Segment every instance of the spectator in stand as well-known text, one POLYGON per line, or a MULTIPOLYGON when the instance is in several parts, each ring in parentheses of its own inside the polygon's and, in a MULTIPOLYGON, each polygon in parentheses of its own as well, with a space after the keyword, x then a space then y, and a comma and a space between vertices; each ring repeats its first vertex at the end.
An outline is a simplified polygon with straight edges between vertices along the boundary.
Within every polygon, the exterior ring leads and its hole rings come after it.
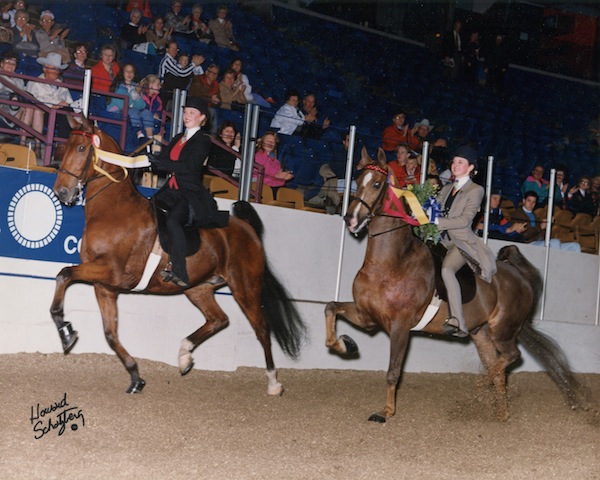
POLYGON ((509 57, 509 51, 505 43, 504 35, 499 33, 495 37, 494 44, 485 54, 485 62, 486 84, 492 88, 496 93, 503 93, 505 88, 504 79, 510 62, 509 57))
MULTIPOLYGON (((543 219, 536 218, 534 211, 538 202, 538 197, 536 191, 527 191, 523 196, 522 205, 516 209, 511 214, 511 221, 514 223, 525 223, 525 227, 521 234, 523 242, 539 246, 544 246, 545 240, 547 222, 543 219)), ((557 248, 563 250, 581 252, 581 246, 575 242, 566 242, 564 243, 554 237, 549 243, 551 248, 557 248)))
POLYGON ((219 72, 219 67, 214 63, 209 65, 205 73, 194 76, 189 88, 188 96, 202 98, 208 103, 208 123, 207 128, 211 134, 216 135, 218 122, 216 107, 217 108, 221 106, 221 100, 219 95, 220 91, 219 84, 217 80, 219 72))
POLYGON ((395 176, 397 180, 398 180, 406 174, 405 167, 410 153, 410 149, 407 143, 400 143, 396 148, 396 155, 394 160, 388 162, 388 164, 395 176))
MULTIPOLYGON (((63 78, 66 83, 77 84, 83 84, 84 81, 85 71, 88 67, 86 63, 87 62, 88 50, 85 43, 76 43, 74 50, 74 59, 68 63, 68 67, 63 71, 63 78)), ((79 92, 77 96, 81 96, 81 92, 79 92)))
POLYGON ((461 35, 462 25, 463 25, 461 20, 455 20, 453 26, 452 31, 447 33, 444 38, 442 48, 444 66, 447 68, 451 78, 456 79, 461 78, 463 66, 463 51, 461 35))
POLYGON ((596 209, 596 215, 600 215, 600 175, 596 175, 592 180, 592 184, 590 189, 590 193, 596 209))
POLYGON ((2 18, 4 22, 8 22, 11 28, 15 27, 16 23, 15 19, 15 15, 17 11, 22 10, 27 11, 29 6, 25 0, 17 0, 13 3, 8 1, 4 6, 2 12, 2 18))
MULTIPOLYGON (((139 85, 146 105, 141 117, 143 130, 138 129, 137 136, 141 143, 142 143, 153 137, 155 130, 155 124, 161 121, 163 106, 160 97, 161 82, 158 75, 150 74, 140 81, 139 85), (147 110, 149 114, 145 113, 147 110)), ((134 125, 134 127, 139 128, 139 126, 134 125)))
MULTIPOLYGON (((505 216, 500 206, 503 197, 500 189, 494 188, 490 197, 490 209, 488 229, 488 237, 494 239, 521 242, 525 242, 522 236, 527 226, 526 222, 511 223, 509 219, 505 216)), ((477 223, 476 229, 478 236, 483 236, 484 224, 484 216, 480 214, 480 219, 477 223)))
POLYGON ((153 15, 150 8, 150 0, 129 0, 129 1, 126 7, 126 12, 130 12, 134 9, 139 9, 142 13, 143 17, 150 19, 152 19, 153 15))
POLYGON ((302 112, 304 115, 304 124, 302 127, 300 134, 304 137, 319 139, 330 125, 330 120, 326 117, 320 125, 317 118, 318 111, 316 107, 316 98, 314 94, 310 93, 304 96, 302 103, 302 112))
POLYGON ((566 204, 569 186, 568 181, 568 172, 565 166, 561 165, 557 165, 555 171, 554 205, 558 208, 562 209, 566 208, 566 204))
MULTIPOLYGON (((335 144, 333 148, 333 154, 330 162, 320 167, 319 174, 323 177, 324 183, 319 192, 318 196, 334 207, 334 211, 337 212, 341 204, 341 198, 340 193, 344 192, 346 183, 346 171, 350 141, 350 136, 348 132, 344 132, 341 136, 341 144, 335 144)), ((360 153, 355 148, 354 152, 351 182, 351 191, 356 193, 356 178, 360 175, 361 171, 364 167, 360 153)))
POLYGON ((233 70, 236 74, 234 84, 238 86, 245 85, 244 94, 248 103, 257 104, 262 107, 269 108, 271 107, 271 103, 263 98, 260 94, 253 92, 252 86, 250 85, 248 77, 242 72, 243 65, 241 59, 237 58, 232 61, 232 62, 229 68, 233 70))
POLYGON ((426 117, 419 122, 415 123, 411 133, 412 138, 409 139, 409 145, 413 151, 421 153, 423 149, 423 145, 425 141, 429 142, 429 149, 430 153, 436 147, 447 148, 447 142, 442 138, 437 138, 432 134, 434 127, 426 117))
POLYGON ((465 80, 474 84, 479 84, 479 71, 481 64, 480 54, 481 48, 479 40, 479 32, 475 30, 470 33, 469 40, 464 51, 464 74, 465 80))
POLYGON ((392 124, 385 128, 382 135, 382 149, 387 152, 395 152, 398 145, 401 144, 407 144, 411 149, 418 147, 418 143, 416 139, 413 138, 413 133, 406 121, 406 114, 402 111, 398 111, 392 118, 392 124), (412 141, 413 146, 410 145, 412 141))
POLYGON ((293 133, 300 133, 305 121, 303 112, 298 108, 299 100, 299 93, 295 90, 290 90, 286 93, 285 100, 285 104, 278 109, 270 124, 271 128, 278 129, 278 134, 292 135, 293 133))
POLYGON ((13 47, 16 52, 22 54, 37 57, 39 50, 39 46, 35 34, 34 35, 35 26, 29 23, 30 16, 28 12, 24 10, 18 10, 15 14, 15 25, 12 29, 13 35, 13 47))
POLYGON ((293 179, 293 173, 282 169, 281 164, 276 157, 277 153, 277 147, 278 141, 277 134, 273 132, 266 132, 257 142, 255 157, 255 163, 264 167, 264 184, 268 185, 274 189, 274 194, 279 187, 284 186, 288 180, 293 179))
POLYGON ((101 46, 99 57, 99 61, 91 68, 92 74, 92 89, 98 90, 109 93, 112 83, 121 69, 115 59, 116 54, 115 47, 109 44, 101 46))
MULTIPOLYGON (((20 78, 6 76, 1 74, 3 72, 14 73, 18 64, 18 59, 19 55, 13 51, 6 51, 0 61, 0 77, 21 90, 25 90, 25 82, 20 78)), ((11 100, 15 101, 19 100, 19 96, 8 86, 0 83, 0 98, 6 100, 11 100)), ((20 106, 5 104, 0 104, 0 109, 7 114, 14 116, 20 117, 20 106)), ((15 124, 3 115, 0 115, 0 127, 4 128, 15 129, 15 124)))
POLYGON ((189 33, 200 42, 204 44, 208 44, 214 42, 214 38, 207 24, 203 21, 202 16, 203 10, 201 5, 197 4, 192 7, 190 20, 188 26, 189 24, 189 33))
POLYGON ((69 35, 70 29, 61 27, 55 27, 55 15, 49 10, 43 10, 40 15, 40 28, 34 30, 35 37, 39 45, 38 57, 45 57, 52 52, 60 54, 64 63, 68 63, 71 59, 71 55, 65 45, 65 38, 69 35))
POLYGON ((156 16, 153 22, 148 29, 146 33, 146 41, 151 43, 155 46, 157 55, 161 55, 165 54, 167 45, 168 45, 172 37, 172 28, 165 28, 165 21, 163 16, 156 16))
MULTIPOLYGON (((125 64, 111 87, 111 91, 117 94, 126 95, 128 98, 128 117, 131 124, 137 133, 144 131, 149 132, 143 127, 147 126, 153 128, 154 124, 154 118, 146 106, 141 86, 137 84, 136 71, 134 64, 125 64)), ((122 98, 111 98, 110 102, 106 108, 110 112, 120 114, 124 107, 122 98)))
POLYGON ((200 74, 204 73, 201 65, 205 60, 203 56, 199 55, 193 55, 191 64, 184 66, 177 61, 177 56, 179 49, 176 41, 170 41, 167 46, 165 54, 159 65, 158 75, 163 83, 161 90, 161 98, 163 103, 168 109, 173 95, 173 91, 177 88, 179 88, 184 84, 188 86, 197 68, 200 74))
POLYGON ((146 35, 150 26, 141 23, 142 13, 139 9, 133 8, 130 13, 130 21, 121 27, 120 37, 122 48, 131 49, 136 45, 141 44, 146 42, 146 35))
POLYGON ((208 26, 214 37, 214 39, 218 46, 228 48, 236 51, 240 50, 240 46, 235 40, 233 33, 233 26, 231 22, 227 17, 228 13, 228 9, 224 4, 218 7, 216 12, 217 18, 211 19, 208 26))
POLYGON ((244 92, 246 87, 242 84, 238 86, 234 85, 236 72, 231 69, 226 70, 220 83, 219 84, 219 94, 221 101, 221 108, 229 110, 235 109, 238 110, 242 110, 241 106, 246 104, 246 99, 244 92))
POLYGON ((532 191, 536 193, 538 202, 536 208, 543 207, 547 203, 549 192, 549 182, 543 178, 543 176, 545 171, 543 166, 538 164, 534 166, 531 175, 526 178, 521 187, 521 192, 524 196, 526 192, 532 191))
POLYGON ((189 29, 188 25, 190 20, 190 16, 182 14, 182 2, 179 0, 173 0, 172 2, 171 9, 165 16, 166 29, 171 29, 173 36, 182 35, 187 36, 189 29))
POLYGON ((211 152, 208 159, 208 166, 218 171, 235 179, 238 179, 241 173, 241 160, 239 156, 234 153, 240 151, 241 139, 240 133, 236 129, 234 123, 230 121, 224 121, 219 127, 217 132, 216 141, 211 147, 211 152))
POLYGON ((416 156, 413 154, 406 159, 406 163, 404 167, 400 167, 400 174, 397 178, 399 188, 405 188, 409 185, 420 184, 421 176, 421 167, 416 156))
MULTIPOLYGON (((30 81, 27 85, 26 90, 40 102, 45 104, 48 108, 73 111, 71 107, 73 100, 68 89, 64 87, 40 82, 30 81)), ((38 58, 37 62, 43 66, 43 72, 38 78, 56 82, 60 81, 61 71, 67 68, 67 64, 62 64, 60 54, 56 53, 49 53, 46 57, 38 58)), ((37 131, 41 133, 48 122, 48 116, 43 110, 39 109, 27 108, 22 117, 23 122, 29 124, 37 131)), ((68 121, 65 115, 56 115, 56 134, 62 138, 68 138, 71 131, 68 121)), ((55 160, 60 161, 64 152, 64 144, 61 144, 60 152, 55 152, 55 160)), ((36 152, 42 157, 44 153, 40 148, 39 142, 36 142, 36 152)))
POLYGON ((600 145, 600 112, 588 125, 587 128, 589 135, 589 143, 592 148, 597 150, 600 145))
POLYGON ((577 185, 568 191, 567 208, 575 214, 580 213, 591 215, 592 217, 596 215, 597 207, 594 203, 590 190, 591 184, 591 178, 588 176, 581 176, 577 185))

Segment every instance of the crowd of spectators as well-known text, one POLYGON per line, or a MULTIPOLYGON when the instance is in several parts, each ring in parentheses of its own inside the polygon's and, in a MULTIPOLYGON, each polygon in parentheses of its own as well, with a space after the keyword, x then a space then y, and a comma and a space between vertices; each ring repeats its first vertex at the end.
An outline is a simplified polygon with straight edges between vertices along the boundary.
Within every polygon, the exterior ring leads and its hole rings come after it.
MULTIPOLYGON (((239 175, 239 134, 235 124, 221 119, 223 110, 241 110, 246 103, 254 103, 267 110, 277 103, 269 96, 253 88, 239 58, 222 65, 207 62, 203 55, 179 50, 178 39, 185 45, 197 41, 200 46, 210 44, 236 51, 243 48, 236 39, 227 6, 218 6, 210 19, 199 4, 186 7, 180 0, 173 0, 165 15, 153 15, 149 1, 131 0, 127 6, 130 20, 122 25, 119 44, 100 45, 97 62, 88 58, 88 52, 97 47, 84 43, 69 43, 69 25, 56 25, 55 15, 49 10, 42 11, 35 27, 31 22, 27 3, 19 0, 12 9, 3 9, 3 19, 13 30, 13 47, 17 55, 35 56, 41 64, 44 58, 53 60, 43 67, 55 70, 68 83, 82 83, 84 69, 91 66, 94 90, 128 95, 129 126, 142 141, 156 133, 163 108, 169 110, 174 89, 187 90, 188 96, 207 99, 210 109, 205 129, 224 145, 225 149, 215 149, 208 164, 235 178, 239 175), (135 65, 120 63, 122 49, 162 56, 157 72, 142 78, 137 78, 135 65)), ((425 176, 443 184, 449 180, 437 172, 446 170, 449 137, 436 131, 434 119, 418 118, 399 107, 381 136, 381 146, 386 152, 390 166, 402 187, 421 182, 421 164, 424 142, 429 144, 429 169, 425 176)), ((287 136, 320 140, 328 131, 332 123, 327 116, 320 114, 315 94, 290 89, 286 93, 284 102, 273 114, 269 132, 264 132, 259 143, 256 162, 265 167, 265 183, 276 188, 292 180, 294 175, 277 156, 277 144, 287 136)), ((474 83, 488 83, 494 90, 502 91, 509 58, 501 33, 487 49, 480 44, 479 32, 471 30, 465 38, 462 22, 458 20, 443 41, 443 62, 451 78, 474 83)), ((582 177, 575 185, 568 185, 565 171, 555 190, 556 205, 574 212, 598 213, 598 194, 594 192, 591 178, 582 177)), ((344 183, 343 171, 330 168, 338 162, 345 165, 345 150, 331 152, 334 159, 323 162, 321 190, 319 196, 338 206, 344 183)), ((538 208, 546 204, 549 190, 543 165, 537 165, 523 184, 522 193, 536 192, 538 208)), ((101 105, 107 112, 118 113, 124 109, 115 98, 101 105)), ((74 91, 72 96, 56 103, 59 108, 72 108, 74 91)), ((21 115, 39 129, 39 115, 34 121, 30 112, 21 115)), ((589 129, 594 141, 597 137, 597 126, 593 121, 589 129)), ((10 72, 10 59, 5 58, 0 67, 10 72)), ((349 140, 344 132, 340 147, 349 140)), ((355 167, 353 179, 361 172, 355 167)))

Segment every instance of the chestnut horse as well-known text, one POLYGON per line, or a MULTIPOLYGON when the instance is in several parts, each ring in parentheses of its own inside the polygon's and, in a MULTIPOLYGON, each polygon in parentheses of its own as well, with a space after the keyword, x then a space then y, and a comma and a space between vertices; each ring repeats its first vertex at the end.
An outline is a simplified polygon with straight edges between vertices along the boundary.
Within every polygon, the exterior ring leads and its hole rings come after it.
MULTIPOLYGON (((344 219, 350 232, 356 235, 367 229, 368 241, 364 262, 353 283, 353 302, 329 302, 326 307, 326 346, 339 354, 355 354, 358 350, 354 341, 345 334, 337 338, 335 326, 338 316, 365 330, 383 329, 390 337, 390 358, 387 376, 387 395, 384 410, 370 416, 369 420, 383 422, 395 414, 397 387, 411 331, 418 323, 429 305, 435 290, 435 277, 433 256, 428 246, 413 234, 411 225, 400 217, 384 213, 382 207, 389 198, 388 169, 383 150, 379 151, 378 162, 374 162, 363 149, 363 163, 367 165, 357 181, 357 193, 351 199, 344 219)), ((499 252, 497 265, 498 269, 490 285, 477 277, 475 298, 464 304, 464 315, 472 339, 487 370, 490 383, 494 388, 497 417, 502 420, 509 418, 506 388, 506 368, 520 358, 517 337, 541 363, 566 395, 573 406, 577 404, 576 393, 577 383, 559 349, 551 340, 535 330, 530 323, 536 307, 541 287, 541 279, 538 271, 526 260, 515 246, 507 246, 499 252)), ((428 334, 441 335, 445 333, 444 322, 448 317, 447 303, 443 302, 434 317, 421 331, 428 334)))
POLYGON ((157 223, 151 202, 137 191, 126 169, 103 161, 96 154, 93 144, 105 151, 122 154, 120 147, 113 139, 84 119, 81 125, 73 124, 74 128, 66 144, 65 154, 53 190, 62 203, 73 205, 85 186, 85 225, 81 246, 81 265, 63 268, 56 277, 56 288, 50 312, 61 337, 64 352, 68 353, 77 339, 77 334, 64 319, 64 298, 66 289, 74 282, 85 282, 93 285, 101 313, 106 339, 132 377, 128 393, 140 392, 146 383, 139 375, 137 364, 120 342, 117 331, 118 323, 117 298, 120 293, 129 292, 137 286, 146 294, 184 294, 202 313, 206 320, 203 326, 181 341, 178 361, 181 374, 186 375, 193 366, 192 352, 203 341, 228 325, 228 317, 215 300, 214 292, 225 285, 229 286, 232 295, 251 324, 264 351, 269 395, 279 395, 284 391, 277 378, 271 347, 271 332, 286 354, 296 358, 303 339, 305 327, 294 305, 290 302, 285 289, 269 269, 261 239, 262 225, 253 207, 245 201, 234 204, 234 214, 225 228, 202 229, 200 248, 194 255, 186 258, 191 287, 184 290, 170 282, 164 282, 158 273, 166 267, 169 257, 162 251, 160 261, 145 288, 138 286, 151 252, 156 251, 157 223))

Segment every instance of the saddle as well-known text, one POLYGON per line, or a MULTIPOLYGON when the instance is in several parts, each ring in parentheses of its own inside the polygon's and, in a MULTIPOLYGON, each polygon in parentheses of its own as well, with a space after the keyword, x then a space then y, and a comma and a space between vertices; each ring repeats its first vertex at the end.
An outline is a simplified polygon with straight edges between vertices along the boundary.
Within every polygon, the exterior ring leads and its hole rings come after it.
MULTIPOLYGON (((161 247, 166 253, 170 254, 170 243, 166 223, 168 209, 153 197, 151 197, 151 202, 157 223, 159 240, 161 247)), ((185 256, 187 257, 196 253, 200 247, 200 236, 199 229, 191 226, 194 223, 193 218, 193 212, 190 208, 190 217, 187 223, 184 227, 184 231, 186 242, 186 249, 185 256)))
MULTIPOLYGON (((435 279, 435 284, 437 293, 441 300, 447 302, 448 298, 447 291, 441 275, 441 266, 447 252, 447 248, 440 243, 434 245, 432 242, 427 242, 434 261, 435 279)), ((477 291, 475 274, 467 263, 456 274, 458 280, 461 288, 461 295, 463 304, 470 302, 475 296, 477 291)))

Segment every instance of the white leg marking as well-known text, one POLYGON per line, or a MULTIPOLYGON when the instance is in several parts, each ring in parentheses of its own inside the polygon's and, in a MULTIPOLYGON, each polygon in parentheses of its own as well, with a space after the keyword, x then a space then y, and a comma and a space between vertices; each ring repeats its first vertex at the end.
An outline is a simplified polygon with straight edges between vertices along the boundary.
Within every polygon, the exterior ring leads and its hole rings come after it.
POLYGON ((184 338, 181 343, 178 360, 179 368, 181 372, 185 371, 189 366, 192 362, 192 356, 191 352, 194 345, 186 338, 184 338))
POLYGON ((267 369, 265 373, 268 379, 268 395, 276 395, 278 396, 282 394, 283 388, 282 384, 277 381, 277 370, 268 371, 267 369))

